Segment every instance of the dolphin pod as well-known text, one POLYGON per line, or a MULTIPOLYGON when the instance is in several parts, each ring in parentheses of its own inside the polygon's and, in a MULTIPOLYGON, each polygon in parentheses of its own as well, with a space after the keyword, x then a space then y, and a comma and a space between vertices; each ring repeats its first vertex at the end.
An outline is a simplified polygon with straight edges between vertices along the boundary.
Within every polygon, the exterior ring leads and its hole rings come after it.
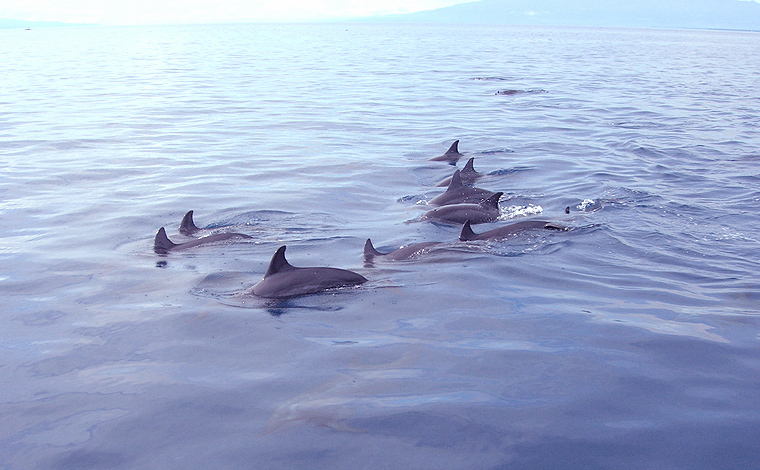
MULTIPOLYGON (((463 224, 459 240, 463 242, 504 238, 531 229, 569 230, 568 228, 549 221, 531 220, 516 222, 478 234, 472 230, 471 224, 496 221, 500 213, 498 202, 503 193, 469 186, 482 175, 474 170, 474 158, 470 158, 462 170, 456 170, 450 178, 441 182, 448 184, 446 191, 431 200, 428 204, 439 206, 425 213, 420 219, 463 224)), ((294 267, 285 258, 286 244, 276 250, 262 279, 250 289, 250 293, 261 298, 281 299, 320 292, 341 287, 357 286, 367 282, 367 278, 353 271, 330 267, 294 267)), ((168 237, 163 226, 157 232, 154 242, 154 251, 159 255, 221 241, 253 238, 246 234, 231 232, 216 233, 180 243, 174 243, 168 237)), ((376 259, 387 261, 401 261, 415 259, 442 242, 429 242, 413 243, 385 253, 379 252, 368 238, 364 245, 365 267, 371 267, 371 262, 376 259)), ((193 236, 204 229, 197 227, 193 219, 194 212, 190 210, 185 214, 179 227, 179 233, 188 236, 193 236)), ((456 140, 445 154, 429 159, 435 161, 443 161, 454 165, 463 155, 458 152, 458 140, 456 140)))

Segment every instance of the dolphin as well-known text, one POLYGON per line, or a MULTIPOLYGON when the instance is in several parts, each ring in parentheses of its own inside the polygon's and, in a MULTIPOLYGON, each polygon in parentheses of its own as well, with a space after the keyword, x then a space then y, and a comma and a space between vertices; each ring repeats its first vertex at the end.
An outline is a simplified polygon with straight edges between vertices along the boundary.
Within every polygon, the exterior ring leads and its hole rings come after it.
POLYGON ((454 166, 460 158, 464 156, 458 150, 458 146, 459 140, 456 140, 444 154, 439 156, 428 159, 431 161, 441 161, 446 162, 454 166))
POLYGON ((436 219, 461 224, 467 221, 474 223, 482 223, 495 221, 500 214, 498 202, 503 193, 499 191, 478 204, 465 203, 442 206, 427 212, 422 217, 422 219, 436 219))
POLYGON ((184 216, 180 224, 179 228, 179 232, 184 235, 192 236, 198 232, 212 230, 222 230, 229 229, 229 226, 209 227, 201 228, 196 226, 193 219, 194 211, 190 209, 184 216))
POLYGON ((326 267, 295 267, 289 264, 284 255, 287 246, 281 246, 275 253, 271 260, 267 271, 262 280, 253 286, 252 291, 254 295, 266 298, 284 298, 320 292, 333 288, 360 285, 368 280, 357 273, 348 270, 326 267))
POLYGON ((474 233, 471 227, 471 223, 468 219, 464 224, 460 235, 459 240, 463 241, 482 240, 504 238, 525 230, 536 229, 544 229, 567 230, 566 227, 547 221, 535 220, 521 221, 497 228, 478 234, 474 233))
POLYGON ((196 226, 193 219, 193 210, 189 210, 184 216, 179 227, 179 232, 184 235, 188 235, 189 236, 197 232, 201 229, 196 226))
MULTIPOLYGON (((474 157, 471 157, 460 171, 460 175, 463 185, 470 185, 474 183, 477 179, 483 176, 481 173, 477 172, 474 168, 474 157)), ((445 187, 449 185, 453 177, 453 176, 444 179, 435 185, 441 187, 445 187)))
POLYGON ((478 203, 491 197, 497 193, 484 189, 466 186, 462 183, 460 170, 456 170, 445 192, 430 200, 428 204, 441 206, 446 205, 465 203, 478 203))
POLYGON ((163 226, 157 232, 154 243, 154 252, 158 254, 165 254, 171 251, 176 251, 210 243, 236 238, 253 238, 244 234, 231 232, 214 234, 192 240, 182 243, 173 243, 168 237, 163 226))
POLYGON ((429 247, 440 244, 440 242, 424 242, 407 245, 387 253, 381 253, 375 249, 370 239, 368 238, 365 244, 364 251, 364 257, 367 262, 371 261, 376 257, 381 257, 385 260, 394 261, 409 260, 421 254, 429 247))

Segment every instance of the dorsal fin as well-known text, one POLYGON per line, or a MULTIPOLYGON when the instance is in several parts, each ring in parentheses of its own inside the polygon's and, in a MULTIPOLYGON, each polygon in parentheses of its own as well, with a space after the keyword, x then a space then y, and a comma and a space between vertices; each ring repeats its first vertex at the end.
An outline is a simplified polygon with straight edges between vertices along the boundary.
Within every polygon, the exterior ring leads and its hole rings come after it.
POLYGON ((467 220, 464 224, 460 235, 459 240, 464 241, 473 240, 476 236, 476 235, 471 228, 471 225, 469 220, 467 220))
POLYGON ((464 172, 476 172, 474 168, 474 157, 471 157, 467 162, 461 171, 464 172))
POLYGON ((193 217, 193 210, 189 210, 185 215, 182 220, 179 228, 179 232, 185 235, 189 235, 199 230, 199 228, 194 224, 193 217))
POLYGON ((464 186, 461 179, 461 174, 460 170, 456 170, 452 176, 448 187, 446 191, 452 191, 464 186))
POLYGON ((485 207, 492 207, 497 209, 499 208, 498 203, 500 198, 503 194, 503 192, 497 192, 488 198, 482 201, 480 204, 485 207))
POLYGON ((382 255, 382 253, 378 252, 374 247, 371 241, 372 240, 368 238, 365 244, 364 249, 364 254, 365 258, 370 257, 372 257, 382 255))
POLYGON ((446 154, 453 153, 459 153, 458 148, 459 139, 453 142, 453 143, 447 151, 446 154))
POLYGON ((176 246, 178 246, 175 243, 171 242, 166 233, 164 227, 161 227, 158 231, 155 237, 154 244, 154 251, 157 253, 163 254, 167 252, 176 246))
POLYGON ((289 270, 295 268, 289 264, 284 255, 286 248, 287 247, 283 245, 276 251, 271 260, 267 271, 264 277, 266 277, 279 272, 289 270))

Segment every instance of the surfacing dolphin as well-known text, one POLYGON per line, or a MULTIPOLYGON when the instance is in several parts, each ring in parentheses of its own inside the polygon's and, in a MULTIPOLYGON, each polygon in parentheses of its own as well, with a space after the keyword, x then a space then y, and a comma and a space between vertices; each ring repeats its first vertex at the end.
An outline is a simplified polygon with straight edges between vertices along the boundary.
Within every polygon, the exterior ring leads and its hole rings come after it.
POLYGON ((446 205, 466 203, 479 203, 491 197, 496 193, 485 189, 477 188, 464 185, 461 180, 461 174, 460 170, 456 170, 445 192, 430 200, 427 204, 441 206, 446 205))
POLYGON ((498 191, 490 197, 477 204, 466 203, 441 206, 426 213, 422 216, 422 219, 433 219, 461 224, 469 221, 472 223, 480 223, 493 222, 499 217, 500 213, 498 202, 503 193, 498 191))
POLYGON ((456 140, 444 154, 439 156, 428 159, 431 161, 441 161, 446 162, 454 166, 460 158, 464 156, 458 150, 458 146, 459 140, 456 140))
POLYGON ((424 242, 407 245, 387 253, 381 253, 375 249, 370 239, 368 238, 365 244, 364 251, 364 257, 366 262, 372 262, 376 257, 380 257, 384 260, 395 261, 409 260, 420 255, 432 246, 440 244, 440 242, 424 242))
MULTIPOLYGON (((469 185, 473 184, 476 180, 483 176, 481 173, 477 172, 474 168, 474 157, 471 157, 467 162, 460 172, 460 177, 464 185, 469 185)), ((444 187, 449 185, 453 177, 448 177, 436 184, 436 186, 440 187, 444 187)))
POLYGON ((228 230, 232 227, 228 226, 207 227, 203 228, 197 227, 194 221, 194 211, 190 209, 184 216, 180 224, 179 228, 179 232, 184 235, 191 236, 195 235, 197 232, 213 230, 218 231, 228 230))
POLYGON ((326 267, 295 267, 289 264, 284 255, 287 246, 281 246, 276 252, 272 258, 263 279, 252 287, 253 294, 265 298, 284 298, 321 292, 333 288, 360 285, 368 280, 357 273, 348 270, 326 267))
POLYGON ((463 241, 482 240, 504 238, 526 230, 535 229, 569 230, 565 227, 549 221, 533 220, 527 220, 514 223, 477 234, 472 230, 470 221, 466 221, 463 226, 459 239, 463 241))
POLYGON ((193 215, 194 211, 190 209, 184 216, 179 227, 179 232, 184 235, 188 235, 189 236, 197 232, 201 229, 196 226, 193 219, 193 215))
POLYGON ((157 232, 154 242, 154 252, 158 254, 165 254, 171 251, 177 251, 215 242, 236 238, 253 238, 244 234, 231 232, 214 234, 192 240, 182 243, 173 243, 168 237, 163 226, 157 232))

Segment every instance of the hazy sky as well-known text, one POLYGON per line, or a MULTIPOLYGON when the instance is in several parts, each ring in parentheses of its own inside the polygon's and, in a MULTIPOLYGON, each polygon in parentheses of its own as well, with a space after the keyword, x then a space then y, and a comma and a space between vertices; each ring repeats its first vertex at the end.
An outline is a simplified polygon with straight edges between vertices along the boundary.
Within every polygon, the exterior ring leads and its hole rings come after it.
POLYGON ((18 19, 32 21, 53 21, 107 24, 146 24, 263 21, 306 21, 335 19, 393 13, 405 13, 448 6, 474 0, 0 0, 0 18, 18 19))

